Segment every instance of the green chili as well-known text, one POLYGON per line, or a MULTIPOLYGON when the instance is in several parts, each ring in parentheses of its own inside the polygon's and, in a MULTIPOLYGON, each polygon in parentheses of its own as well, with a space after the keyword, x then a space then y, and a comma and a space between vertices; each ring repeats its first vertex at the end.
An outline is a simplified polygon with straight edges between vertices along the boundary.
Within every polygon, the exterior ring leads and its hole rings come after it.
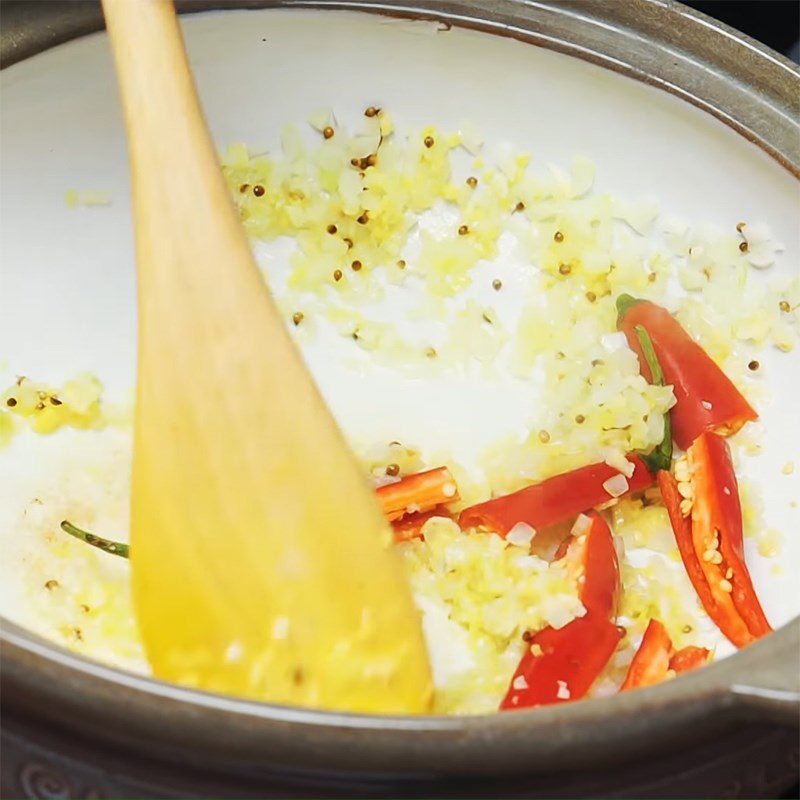
MULTIPOLYGON (((641 456, 651 473, 655 475, 659 469, 670 470, 672 455, 672 436, 669 410, 664 415, 664 435, 661 442, 649 453, 641 456)), ((652 377, 651 384, 664 386, 664 376, 659 362, 656 355, 649 335, 644 327, 637 324, 634 328, 652 377)), ((617 301, 618 309, 623 298, 630 298, 626 295, 622 295, 617 301)))
POLYGON ((61 528, 70 535, 78 539, 107 553, 119 556, 125 558, 129 558, 129 545, 124 543, 115 542, 95 535, 79 528, 66 520, 61 522, 61 528))

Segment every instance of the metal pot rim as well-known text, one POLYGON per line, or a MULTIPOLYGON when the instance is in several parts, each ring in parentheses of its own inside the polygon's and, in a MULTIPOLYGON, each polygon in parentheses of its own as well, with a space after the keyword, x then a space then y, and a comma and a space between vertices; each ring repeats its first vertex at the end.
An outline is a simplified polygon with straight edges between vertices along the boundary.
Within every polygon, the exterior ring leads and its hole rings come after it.
MULTIPOLYGON (((800 648, 800 618, 783 628, 726 660, 675 681, 642 691, 550 708, 468 717, 392 717, 345 714, 263 704, 186 689, 87 660, 2 619, 2 677, 5 703, 56 722, 66 717, 83 732, 160 755, 190 745, 201 764, 204 755, 239 765, 266 758, 281 765, 347 769, 449 773, 554 770, 632 758, 670 742, 682 744, 722 729, 736 715, 796 724, 800 711, 800 684, 797 667, 800 648), (125 728, 108 722, 125 718, 125 728)), ((358 10, 395 16, 429 19, 506 36, 573 55, 662 88, 711 113, 771 155, 796 176, 800 176, 800 70, 783 57, 734 30, 672 0, 629 0, 624 4, 600 4, 587 0, 236 0, 192 0, 178 5, 189 12, 238 7, 278 7, 358 10)), ((24 3, 5 3, 0 53, 4 67, 103 27, 97 4, 90 2, 51 3, 49 24, 43 24, 41 11, 30 13, 24 3)))

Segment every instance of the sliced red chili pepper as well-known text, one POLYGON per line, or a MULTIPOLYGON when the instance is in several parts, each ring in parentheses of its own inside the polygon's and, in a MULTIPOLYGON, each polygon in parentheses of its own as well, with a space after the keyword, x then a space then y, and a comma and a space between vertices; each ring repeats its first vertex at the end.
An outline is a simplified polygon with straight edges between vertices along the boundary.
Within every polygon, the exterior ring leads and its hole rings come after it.
POLYGON ((577 618, 558 630, 548 627, 536 634, 516 671, 508 691, 500 706, 501 710, 549 705, 583 698, 589 690, 614 653, 622 634, 612 622, 606 619, 592 617, 577 618))
MULTIPOLYGON (((609 501, 612 497, 602 484, 621 473, 616 469, 601 461, 554 477, 504 496, 471 506, 461 512, 458 522, 462 529, 482 525, 504 536, 519 522, 525 523, 537 530, 570 519, 582 512, 609 501)), ((627 479, 628 485, 627 495, 643 490, 652 484, 653 478, 641 458, 636 455, 629 455, 627 460, 635 466, 632 476, 627 479)))
POLYGON ((680 674, 698 668, 707 664, 710 654, 710 650, 700 647, 690 645, 679 650, 671 657, 669 665, 670 669, 680 674))
POLYGON ((680 508, 681 499, 674 477, 663 471, 659 473, 658 480, 684 565, 705 610, 727 638, 738 647, 742 647, 771 631, 754 589, 744 558, 742 518, 737 483, 727 443, 717 434, 706 432, 699 436, 687 451, 690 467, 690 479, 693 492, 691 517, 684 516, 680 508))
POLYGON ((764 614, 745 563, 742 515, 737 481, 728 444, 724 439, 714 433, 704 433, 694 442, 687 452, 689 459, 694 496, 692 510, 692 531, 696 551, 702 546, 707 546, 715 531, 718 532, 719 548, 723 561, 717 566, 700 559, 705 568, 706 575, 713 592, 718 574, 727 576, 732 589, 730 593, 735 609, 755 639, 772 631, 764 614))
POLYGON ((605 521, 595 511, 588 515, 588 529, 577 533, 570 545, 566 555, 579 583, 581 600, 587 612, 558 630, 548 626, 533 636, 517 668, 500 708, 505 709, 523 708, 575 700, 585 696, 614 653, 622 634, 614 623, 619 585, 619 567, 611 533, 605 521))
POLYGON ((670 668, 670 661, 673 651, 672 642, 663 624, 655 619, 651 619, 646 630, 641 643, 630 665, 620 691, 625 691, 635 688, 640 688, 657 684, 664 680, 667 676, 670 668))
POLYGON ((667 630, 661 622, 651 618, 641 643, 630 665, 624 681, 620 689, 622 691, 654 685, 663 681, 669 676, 670 670, 676 673, 683 673, 702 666, 707 662, 710 651, 704 648, 689 646, 675 652, 667 630))
POLYGON ((673 435, 681 449, 687 449, 702 432, 709 430, 725 435, 735 432, 747 421, 758 419, 756 412, 720 368, 688 334, 667 310, 651 302, 622 295, 617 300, 619 330, 624 331, 630 347, 639 355, 641 373, 650 381, 651 375, 635 327, 642 326, 649 336, 667 384, 671 384, 677 401, 671 412, 673 435))
POLYGON ((613 620, 616 616, 620 584, 620 577, 618 559, 611 532, 607 523, 597 512, 592 511, 588 514, 580 516, 573 527, 573 535, 569 543, 566 555, 569 573, 578 581, 580 599, 587 612, 605 619, 613 620))
POLYGON ((459 499, 456 483, 447 466, 437 468, 406 476, 399 481, 379 487, 376 491, 376 495, 386 519, 392 522, 410 514, 427 511, 441 504, 446 504, 459 499))
POLYGON ((434 517, 444 517, 453 518, 445 506, 437 506, 433 509, 426 512, 418 512, 407 515, 391 523, 395 538, 395 542, 407 541, 421 536, 424 524, 430 519, 434 517))
POLYGON ((698 595, 704 608, 711 618, 715 619, 716 609, 716 603, 706 581, 702 566, 693 546, 691 524, 691 517, 683 515, 680 506, 683 499, 679 492, 677 482, 673 475, 665 470, 660 470, 657 476, 658 485, 668 513, 678 548, 688 576, 698 595))

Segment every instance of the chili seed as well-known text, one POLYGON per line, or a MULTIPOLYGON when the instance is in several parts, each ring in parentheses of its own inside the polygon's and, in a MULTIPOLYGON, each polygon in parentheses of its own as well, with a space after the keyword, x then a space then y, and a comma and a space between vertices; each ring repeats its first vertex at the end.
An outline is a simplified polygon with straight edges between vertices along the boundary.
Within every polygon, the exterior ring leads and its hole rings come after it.
POLYGON ((785 300, 781 300, 779 303, 779 309, 783 312, 788 313, 791 309, 789 302, 785 300))
POLYGON ((326 126, 323 130, 322 132, 325 139, 329 139, 333 137, 334 135, 334 129, 330 126, 326 126))
POLYGON ((292 320, 295 326, 297 326, 302 322, 304 318, 304 313, 298 311, 293 314, 292 320))
POLYGON ((564 236, 562 232, 560 231, 556 231, 553 238, 555 242, 560 243, 564 241, 564 236))
POLYGON ((515 210, 519 212, 523 211, 525 209, 525 205, 523 201, 518 201, 515 207, 515 210))
POLYGON ((361 270, 362 266, 362 262, 359 260, 354 260, 351 264, 351 266, 352 270, 357 272, 357 271, 361 270))
POLYGON ((748 364, 748 368, 752 371, 754 371, 758 370, 760 365, 758 361, 756 360, 751 360, 748 364))
POLYGON ((244 183, 239 187, 240 193, 246 193, 250 186, 248 183, 244 183))
POLYGON ((591 291, 587 291, 585 297, 586 295, 586 299, 591 303, 593 303, 596 301, 597 297, 595 293, 591 291))
POLYGON ((366 109, 364 113, 366 117, 371 118, 375 116, 379 113, 379 109, 375 107, 371 106, 366 109))
POLYGON ((461 225, 458 230, 458 234, 462 236, 467 234, 469 233, 469 229, 467 225, 461 225))
POLYGON ((471 176, 466 179, 466 184, 471 187, 469 188, 474 188, 477 186, 478 182, 477 178, 473 176, 471 176))
POLYGON ((262 197, 265 193, 265 189, 263 185, 258 184, 253 187, 253 194, 257 197, 262 197))
POLYGON ((435 143, 433 137, 429 136, 425 136, 424 143, 425 147, 430 149, 434 144, 435 143))
POLYGON ((656 281, 657 277, 657 273, 653 272, 648 274, 648 281, 652 283, 656 281))
POLYGON ((59 587, 59 582, 54 579, 49 579, 43 586, 49 591, 59 587))
POLYGON ((577 424, 583 424, 585 421, 585 416, 581 414, 577 414, 579 415, 576 415, 575 420, 577 424))
POLYGON ((333 277, 336 282, 340 281, 343 275, 342 271, 340 269, 336 269, 333 273, 333 277))
POLYGON ((538 436, 540 442, 544 443, 548 443, 550 440, 550 434, 545 430, 541 430, 543 431, 539 431, 538 436))
POLYGON ((377 162, 377 155, 373 153, 367 156, 364 164, 368 167, 374 167, 377 162))
POLYGON ((571 266, 568 264, 561 264, 559 267, 559 273, 562 275, 566 275, 570 274, 571 270, 571 266))
POLYGON ((369 212, 365 211, 357 218, 357 222, 362 225, 367 223, 369 218, 368 213, 369 212))
POLYGON ((406 268, 406 264, 405 260, 401 260, 403 259, 397 261, 397 267, 402 270, 406 268))
POLYGON ((502 287, 502 281, 499 279, 494 279, 492 282, 492 287, 495 291, 499 291, 502 287))
POLYGON ((399 465, 395 463, 392 463, 386 466, 385 471, 386 475, 393 477, 399 475, 400 469, 399 465))
POLYGON ((428 347, 430 348, 427 348, 425 353, 426 357, 431 358, 431 359, 436 358, 438 354, 437 353, 436 349, 432 347, 428 347))
POLYGON ((326 229, 328 234, 334 235, 333 234, 337 233, 337 226, 334 224, 329 224, 326 229))
POLYGON ((748 242, 744 241, 739 244, 739 250, 743 253, 747 252, 749 248, 747 243, 748 242))
POLYGON ((348 249, 352 249, 353 245, 353 240, 347 237, 346 237, 342 240, 347 244, 348 248, 348 249))
POLYGON ((6 402, 7 406, 12 408, 16 406, 17 402, 16 398, 12 397, 9 397, 6 402))

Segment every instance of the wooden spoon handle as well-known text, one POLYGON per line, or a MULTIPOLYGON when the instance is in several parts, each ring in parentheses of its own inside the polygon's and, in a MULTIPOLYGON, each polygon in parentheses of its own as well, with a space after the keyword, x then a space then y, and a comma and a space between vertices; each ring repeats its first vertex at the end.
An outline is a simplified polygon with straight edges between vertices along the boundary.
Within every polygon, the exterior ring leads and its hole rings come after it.
POLYGON ((371 711, 422 711, 430 701, 431 681, 418 618, 387 529, 375 501, 273 305, 228 196, 198 104, 172 4, 164 0, 103 0, 121 91, 129 139, 139 285, 139 363, 132 491, 132 562, 135 609, 148 656, 156 676, 200 687, 288 703, 371 711))

